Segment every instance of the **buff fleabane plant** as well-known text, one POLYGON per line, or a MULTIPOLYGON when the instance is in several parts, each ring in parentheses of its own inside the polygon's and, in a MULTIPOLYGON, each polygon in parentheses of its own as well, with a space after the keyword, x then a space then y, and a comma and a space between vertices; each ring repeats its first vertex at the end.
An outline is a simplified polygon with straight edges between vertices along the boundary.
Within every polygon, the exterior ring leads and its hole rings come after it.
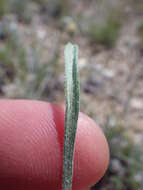
POLYGON ((63 173, 62 190, 71 190, 72 188, 73 167, 74 149, 77 125, 79 110, 80 103, 79 102, 80 94, 78 64, 78 46, 70 43, 68 43, 65 47, 64 55, 65 61, 65 93, 66 105, 65 124, 64 143, 64 150, 63 169, 63 173))

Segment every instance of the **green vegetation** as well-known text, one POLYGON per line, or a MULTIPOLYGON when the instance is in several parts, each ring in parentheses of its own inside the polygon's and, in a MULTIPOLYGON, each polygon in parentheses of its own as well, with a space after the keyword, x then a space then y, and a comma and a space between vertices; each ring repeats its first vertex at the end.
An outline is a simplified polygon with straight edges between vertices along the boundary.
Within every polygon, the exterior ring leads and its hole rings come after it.
POLYGON ((143 21, 141 21, 139 26, 138 29, 139 36, 140 40, 140 47, 142 51, 143 49, 143 21))
MULTIPOLYGON (((48 96, 50 96, 50 92, 48 90, 47 86, 49 82, 54 76, 55 72, 54 67, 57 63, 58 53, 55 53, 53 57, 48 63, 44 63, 40 61, 39 56, 40 58, 40 51, 35 48, 37 47, 29 46, 24 46, 16 33, 12 33, 0 49, 0 71, 1 75, 0 80, 0 91, 4 93, 6 97, 13 98, 35 98, 37 99, 46 97, 47 95, 46 96, 47 90, 48 92, 48 96)), ((51 86, 56 84, 50 82, 51 86)))
POLYGON ((12 4, 11 5, 11 11, 15 13, 16 14, 19 21, 22 22, 26 23, 30 23, 32 18, 32 13, 30 9, 30 4, 28 0, 20 1, 22 0, 13 0, 12 4))
POLYGON ((120 29, 120 21, 119 19, 115 19, 113 16, 109 16, 111 17, 108 17, 106 21, 104 22, 106 23, 100 24, 102 23, 98 24, 90 24, 88 31, 88 35, 91 43, 95 43, 103 45, 106 47, 110 48, 114 46, 119 35, 120 29))
POLYGON ((29 23, 31 22, 32 16, 32 10, 30 8, 30 2, 32 1, 26 0, 23 1, 19 0, 0 0, 0 17, 2 17, 6 15, 8 13, 12 13, 16 14, 17 18, 20 22, 29 23))
POLYGON ((35 2, 39 5, 41 12, 41 13, 46 15, 46 14, 53 17, 58 18, 60 15, 61 17, 62 11, 62 1, 60 0, 61 1, 57 0, 32 0, 35 2))
POLYGON ((66 17, 69 13, 69 0, 32 0, 35 2, 40 6, 40 10, 42 10, 41 13, 47 14, 55 18, 59 18, 58 19, 62 16, 65 16, 66 14, 66 17))
POLYGON ((136 145, 133 142, 128 136, 128 131, 125 130, 125 126, 120 125, 120 124, 116 119, 113 123, 113 118, 108 118, 105 128, 105 131, 106 135, 110 148, 111 159, 110 160, 110 165, 107 173, 100 183, 96 185, 99 190, 104 190, 104 186, 108 186, 110 190, 114 189, 119 190, 126 190, 128 189, 133 190, 137 189, 141 190, 142 188, 143 172, 143 151, 136 145))
POLYGON ((62 16, 68 15, 69 13, 69 1, 67 0, 21 0, 0 0, 0 18, 6 14, 9 13, 14 13, 16 16, 18 21, 21 22, 28 24, 32 21, 32 17, 34 12, 33 7, 37 7, 36 10, 39 10, 40 14, 45 15, 45 17, 50 16, 54 17, 55 18, 59 18, 62 16))
POLYGON ((139 14, 142 14, 143 10, 143 4, 142 0, 130 0, 129 2, 132 6, 133 7, 135 12, 139 14))
POLYGON ((2 17, 7 11, 8 6, 7 8, 8 5, 7 2, 4 0, 0 0, 0 17, 2 17))

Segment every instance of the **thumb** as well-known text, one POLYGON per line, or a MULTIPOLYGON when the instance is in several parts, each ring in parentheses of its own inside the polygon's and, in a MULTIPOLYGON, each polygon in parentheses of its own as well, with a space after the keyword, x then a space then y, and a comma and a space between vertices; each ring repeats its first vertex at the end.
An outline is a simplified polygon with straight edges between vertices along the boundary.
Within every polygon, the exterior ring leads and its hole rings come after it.
MULTIPOLYGON (((0 172, 0 189, 7 190, 61 190, 62 174, 62 161, 64 133, 64 109, 61 107, 53 104, 37 101, 15 100, 2 100, 0 103, 0 172)), ((103 175, 107 167, 109 159, 109 152, 106 140, 102 132, 90 118, 81 113, 79 117, 78 125, 75 148, 74 166, 73 185, 73 190, 80 190, 87 189, 98 181, 103 175)))

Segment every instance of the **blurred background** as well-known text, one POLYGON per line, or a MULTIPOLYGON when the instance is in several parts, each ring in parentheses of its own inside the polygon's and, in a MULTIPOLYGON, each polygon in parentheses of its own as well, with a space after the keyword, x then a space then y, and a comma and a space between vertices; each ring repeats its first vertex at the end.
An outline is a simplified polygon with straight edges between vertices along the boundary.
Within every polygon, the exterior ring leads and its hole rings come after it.
POLYGON ((79 63, 81 79, 81 110, 93 118, 103 129, 109 142, 111 154, 111 159, 109 168, 106 174, 100 182, 91 189, 94 190, 143 190, 143 150, 142 146, 143 142, 143 0, 137 0, 63 0, 0 0, 0 98, 15 98, 38 99, 48 101, 64 102, 64 56, 63 58, 64 45, 69 41, 78 44, 80 48, 79 57, 79 63))

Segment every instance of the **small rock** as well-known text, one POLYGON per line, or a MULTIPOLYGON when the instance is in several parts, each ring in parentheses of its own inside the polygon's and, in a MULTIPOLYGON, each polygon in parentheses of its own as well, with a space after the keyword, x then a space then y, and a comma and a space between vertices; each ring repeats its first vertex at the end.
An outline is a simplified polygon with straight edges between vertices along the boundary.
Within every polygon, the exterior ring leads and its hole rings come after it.
POLYGON ((138 173, 140 174, 136 174, 134 178, 135 178, 135 180, 139 183, 143 182, 143 172, 142 174, 138 173))
POLYGON ((119 160, 115 159, 114 158, 111 162, 111 167, 113 172, 120 174, 122 176, 124 173, 124 169, 121 164, 119 160))
POLYGON ((79 67, 80 69, 84 68, 87 64, 87 60, 84 58, 80 58, 78 62, 79 63, 79 67))
POLYGON ((41 40, 43 40, 46 36, 46 31, 43 29, 37 29, 37 37, 41 40))
POLYGON ((114 70, 108 69, 104 69, 102 72, 105 77, 108 78, 113 78, 115 74, 113 71, 114 70))
POLYGON ((142 100, 137 98, 133 98, 130 103, 130 106, 134 109, 143 109, 143 101, 142 100))

